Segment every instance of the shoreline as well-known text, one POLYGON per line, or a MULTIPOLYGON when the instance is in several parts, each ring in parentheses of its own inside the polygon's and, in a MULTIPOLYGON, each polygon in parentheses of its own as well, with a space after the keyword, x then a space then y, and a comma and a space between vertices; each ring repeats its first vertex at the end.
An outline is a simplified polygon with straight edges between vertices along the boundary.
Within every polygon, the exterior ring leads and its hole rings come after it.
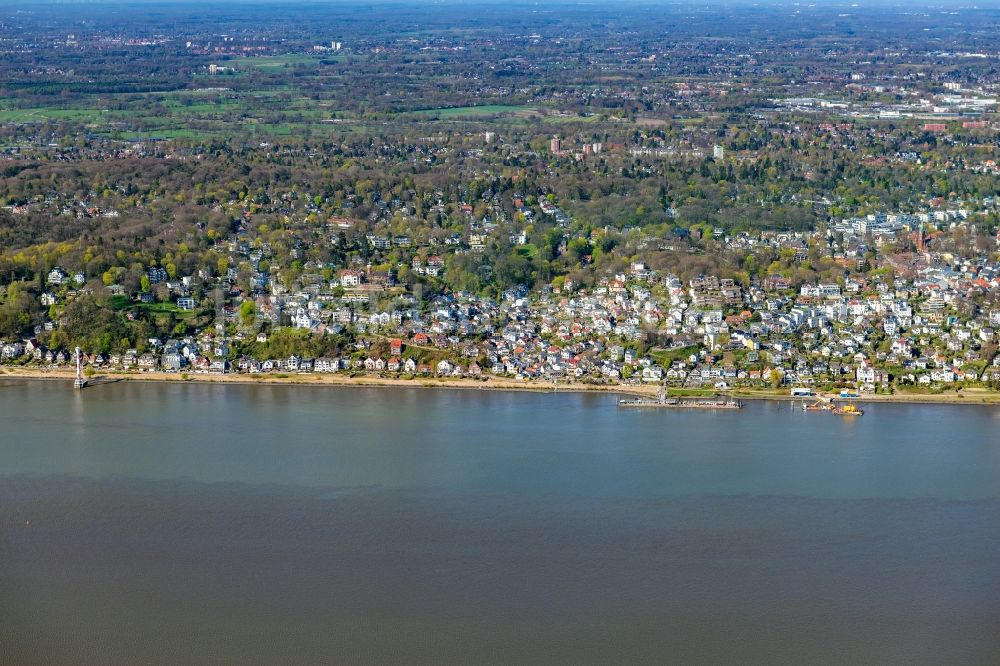
POLYGON ((862 395, 856 398, 841 398, 835 394, 818 394, 807 398, 777 395, 772 395, 762 392, 749 392, 733 391, 726 394, 744 400, 765 400, 789 402, 814 402, 823 398, 832 398, 834 402, 843 403, 932 404, 951 405, 992 406, 1000 406, 1000 392, 972 390, 974 392, 951 392, 944 394, 914 394, 900 393, 889 395, 862 395))
MULTIPOLYGON (((358 375, 354 377, 335 374, 289 374, 283 377, 263 374, 201 374, 187 373, 186 378, 180 373, 148 372, 144 373, 108 372, 86 379, 95 386, 123 381, 174 383, 207 383, 243 385, 277 385, 307 387, 369 387, 479 390, 484 391, 515 391, 545 393, 569 392, 578 393, 613 393, 645 396, 656 395, 658 386, 630 386, 565 383, 531 380, 518 380, 488 376, 486 380, 458 378, 416 377, 412 379, 358 375)), ((0 380, 13 379, 64 381, 71 387, 76 374, 72 369, 2 368, 0 380)))
MULTIPOLYGON (((178 383, 208 383, 246 385, 267 385, 341 387, 368 387, 478 390, 483 391, 512 391, 546 393, 562 392, 583 393, 609 393, 645 397, 656 396, 660 387, 656 385, 609 385, 512 379, 488 376, 484 379, 421 377, 410 379, 361 375, 352 377, 339 374, 289 374, 283 377, 261 374, 202 374, 151 372, 108 372, 87 379, 95 385, 124 381, 178 383)), ((848 400, 854 402, 1000 406, 1000 392, 967 387, 961 393, 954 391, 939 394, 905 393, 865 395, 848 400)), ((791 402, 806 402, 820 399, 822 394, 810 397, 794 397, 771 390, 739 389, 718 392, 674 390, 667 393, 681 397, 706 397, 718 394, 740 399, 791 402)), ((69 368, 6 368, 0 368, 0 380, 13 379, 64 381, 71 387, 76 372, 69 368)))

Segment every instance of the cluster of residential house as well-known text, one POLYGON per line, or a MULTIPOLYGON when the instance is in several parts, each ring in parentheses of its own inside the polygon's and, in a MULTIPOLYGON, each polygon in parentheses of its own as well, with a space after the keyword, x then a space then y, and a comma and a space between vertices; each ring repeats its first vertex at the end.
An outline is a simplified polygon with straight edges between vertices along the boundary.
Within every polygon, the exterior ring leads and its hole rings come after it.
MULTIPOLYGON (((1000 305, 991 309, 985 299, 1000 286, 1000 266, 983 259, 955 263, 931 262, 906 278, 867 279, 859 277, 793 286, 780 275, 747 284, 710 275, 685 280, 636 262, 627 271, 599 280, 593 288, 581 289, 567 279, 557 288, 509 290, 497 301, 462 292, 438 297, 424 307, 411 296, 402 296, 388 309, 357 308, 313 289, 290 294, 278 286, 253 301, 259 313, 278 324, 280 311, 288 314, 292 326, 309 329, 316 334, 353 332, 354 348, 336 357, 256 358, 234 352, 239 341, 226 339, 222 326, 176 340, 149 340, 144 349, 112 354, 85 354, 85 364, 136 371, 239 372, 356 372, 478 377, 486 374, 531 379, 625 383, 651 382, 723 389, 743 385, 851 385, 874 391, 893 382, 921 384, 1000 381, 1000 357, 995 354, 1000 318, 1000 305), (378 339, 391 340, 388 354, 372 353, 378 339), (647 344, 652 333, 659 344, 647 344)), ((0 343, 0 362, 72 363, 69 349, 47 349, 34 339, 0 343)), ((371 274, 345 271, 338 278, 342 286, 360 286, 371 274)), ((55 268, 49 281, 74 279, 55 268)))
MULTIPOLYGON (((234 237, 217 240, 217 251, 250 268, 249 289, 236 287, 238 270, 230 267, 219 283, 223 297, 216 326, 177 340, 150 339, 138 349, 112 354, 85 354, 84 363, 120 369, 201 372, 363 372, 458 376, 498 375, 528 379, 615 382, 664 382, 690 386, 853 384, 873 390, 894 381, 927 384, 1000 380, 1000 364, 995 353, 1000 304, 990 304, 990 293, 1000 287, 1000 266, 985 257, 963 260, 923 248, 920 262, 894 267, 895 278, 842 277, 798 286, 779 274, 749 281, 704 274, 687 280, 638 262, 583 289, 569 278, 537 290, 511 289, 496 300, 461 292, 427 301, 396 286, 394 273, 356 260, 333 274, 308 261, 293 287, 271 279, 274 261, 269 244, 248 240, 249 217, 244 216, 234 237), (256 323, 271 331, 286 325, 320 336, 349 333, 356 347, 336 357, 257 358, 239 352, 256 332, 237 329, 238 307, 252 302, 256 323), (373 354, 378 339, 394 341, 388 354, 373 354)), ((880 234, 908 232, 924 223, 963 222, 967 211, 945 209, 912 215, 882 213, 842 221, 826 232, 713 233, 731 252, 755 252, 765 247, 789 252, 800 262, 820 246, 852 273, 880 234)), ((458 213, 468 217, 467 232, 445 237, 438 247, 420 247, 409 236, 371 232, 363 240, 376 250, 410 248, 409 271, 434 277, 445 271, 448 252, 474 252, 500 224, 511 223, 496 195, 489 191, 482 196, 493 216, 473 220, 471 204, 463 204, 458 213)), ((0 341, 0 362, 70 364, 69 349, 47 349, 35 339, 0 341)), ((163 287, 182 311, 199 308, 194 289, 211 278, 205 274, 175 278, 159 267, 147 269, 148 284, 163 287)), ((49 272, 41 303, 52 306, 84 286, 85 277, 56 267, 49 272)), ((542 199, 539 210, 565 228, 570 220, 553 201, 542 199)), ((335 234, 354 225, 347 218, 330 218, 328 243, 341 242, 335 234)), ((531 221, 532 209, 517 194, 513 202, 520 221, 531 221)), ((406 205, 379 199, 374 221, 406 205)), ((511 243, 525 243, 523 227, 511 226, 511 243)), ((663 243, 662 239, 642 238, 638 247, 663 243)), ((305 245, 292 247, 292 257, 303 255, 305 245)), ((138 301, 150 301, 152 293, 137 294, 138 301)), ((51 331, 59 322, 47 322, 43 328, 51 331)))

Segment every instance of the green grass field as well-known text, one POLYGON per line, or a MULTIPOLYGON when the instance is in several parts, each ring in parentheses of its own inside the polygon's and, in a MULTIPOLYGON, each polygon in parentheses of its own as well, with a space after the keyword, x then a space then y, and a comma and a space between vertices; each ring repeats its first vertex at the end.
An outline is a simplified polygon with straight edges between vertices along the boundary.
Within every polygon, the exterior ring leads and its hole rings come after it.
POLYGON ((26 109, 0 109, 0 122, 15 123, 30 123, 51 120, 84 123, 97 123, 108 119, 107 111, 94 108, 71 108, 67 109, 55 108, 28 108, 26 109))
POLYGON ((480 106, 456 107, 446 107, 413 111, 412 113, 423 115, 434 115, 445 117, 478 116, 493 115, 504 113, 522 113, 535 111, 534 107, 526 106, 496 105, 484 105, 480 106))
POLYGON ((597 123, 600 119, 599 115, 582 116, 576 115, 552 115, 544 117, 543 122, 550 124, 575 123, 597 123))
POLYGON ((194 130, 182 128, 176 129, 161 129, 151 130, 144 132, 111 132, 101 133, 117 140, 130 141, 185 139, 199 140, 218 136, 222 132, 201 130, 194 130))
POLYGON ((696 345, 692 345, 686 347, 674 349, 654 349, 650 351, 650 355, 654 357, 661 365, 668 365, 677 360, 685 359, 693 353, 697 353, 700 348, 696 345))
POLYGON ((345 60, 344 56, 329 54, 285 54, 272 56, 260 56, 237 58, 220 62, 219 64, 236 68, 245 67, 250 67, 263 70, 272 70, 301 65, 319 65, 322 61, 331 62, 329 61, 341 62, 345 60))
POLYGON ((538 254, 538 247, 532 244, 528 244, 526 245, 515 247, 515 251, 520 255, 532 261, 538 254))
POLYGON ((186 319, 198 316, 200 313, 196 311, 186 310, 181 309, 171 302, 137 303, 125 296, 112 296, 108 302, 113 309, 118 311, 127 310, 125 309, 146 312, 155 317, 163 317, 172 315, 180 319, 186 319))

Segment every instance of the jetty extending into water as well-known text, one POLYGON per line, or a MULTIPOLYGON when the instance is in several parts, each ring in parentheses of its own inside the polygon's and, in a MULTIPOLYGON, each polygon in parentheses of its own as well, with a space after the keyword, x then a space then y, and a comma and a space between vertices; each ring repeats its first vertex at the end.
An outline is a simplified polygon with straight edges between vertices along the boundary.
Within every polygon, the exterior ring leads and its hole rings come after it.
POLYGON ((712 409, 742 409, 742 404, 740 400, 729 398, 689 398, 685 399, 674 397, 668 397, 662 393, 656 398, 621 399, 618 403, 620 407, 646 407, 669 408, 712 409))

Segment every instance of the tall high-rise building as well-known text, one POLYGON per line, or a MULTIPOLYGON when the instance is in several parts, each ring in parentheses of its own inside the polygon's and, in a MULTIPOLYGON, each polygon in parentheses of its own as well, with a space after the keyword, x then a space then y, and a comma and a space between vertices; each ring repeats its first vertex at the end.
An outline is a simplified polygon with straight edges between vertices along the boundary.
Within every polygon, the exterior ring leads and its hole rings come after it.
POLYGON ((723 146, 716 144, 713 148, 713 158, 716 160, 723 160, 725 157, 725 150, 723 146))

